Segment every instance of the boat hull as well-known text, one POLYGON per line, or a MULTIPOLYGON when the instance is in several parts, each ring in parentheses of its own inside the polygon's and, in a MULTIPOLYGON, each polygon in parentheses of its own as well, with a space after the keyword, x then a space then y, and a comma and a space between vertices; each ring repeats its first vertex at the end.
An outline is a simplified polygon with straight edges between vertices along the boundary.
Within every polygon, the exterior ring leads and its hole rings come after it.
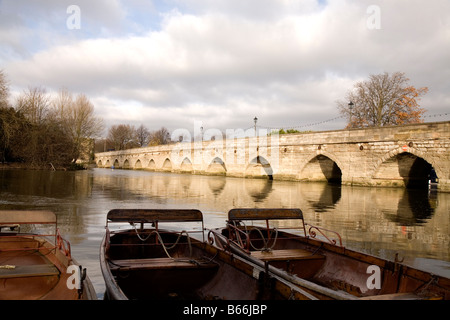
POLYGON ((61 236, 57 227, 56 215, 52 212, 46 211, 11 211, 5 210, 0 212, 0 300, 93 300, 97 299, 94 288, 86 272, 71 255, 70 243, 61 236), (21 228, 27 229, 27 225, 33 225, 34 232, 20 232, 21 228))
POLYGON ((67 256, 62 252, 44 239, 36 236, 14 238, 16 237, 0 237, 0 280, 2 284, 0 287, 0 300, 93 300, 97 299, 95 291, 90 280, 87 276, 83 279, 78 279, 80 282, 79 290, 75 283, 75 272, 80 272, 78 263, 74 259, 67 256), (67 269, 71 266, 75 266, 77 271, 67 269))
MULTIPOLYGON (((177 300, 181 299, 200 300, 227 300, 300 299, 310 300, 315 298, 283 279, 266 274, 263 268, 209 244, 195 239, 190 239, 191 251, 190 255, 186 246, 186 239, 181 239, 175 249, 168 251, 170 258, 165 252, 161 252, 159 245, 154 246, 155 239, 148 239, 147 254, 139 255, 129 254, 135 249, 133 245, 140 242, 135 235, 128 237, 115 234, 121 238, 119 243, 115 242, 114 236, 104 237, 100 252, 100 263, 106 286, 105 299, 118 300, 136 299, 141 300, 177 300), (113 252, 114 245, 118 243, 121 253, 127 252, 126 256, 119 256, 113 252), (131 250, 123 248, 125 242, 131 250)), ((167 235, 172 236, 171 231, 162 231, 167 235)), ((163 239, 167 244, 171 239, 163 239)))
MULTIPOLYGON (((266 227, 256 227, 260 231, 251 233, 252 244, 247 251, 234 241, 231 241, 230 229, 225 227, 212 230, 210 234, 211 242, 223 249, 238 255, 250 262, 264 267, 273 273, 296 284, 310 293, 321 299, 325 298, 338 299, 433 299, 446 300, 450 299, 450 280, 403 264, 398 261, 391 261, 363 253, 348 249, 342 246, 309 237, 281 231, 277 231, 277 237, 271 248, 265 252, 253 249, 263 247, 263 241, 258 237, 262 234, 268 235, 266 227)), ((274 234, 273 229, 268 232, 274 234)))

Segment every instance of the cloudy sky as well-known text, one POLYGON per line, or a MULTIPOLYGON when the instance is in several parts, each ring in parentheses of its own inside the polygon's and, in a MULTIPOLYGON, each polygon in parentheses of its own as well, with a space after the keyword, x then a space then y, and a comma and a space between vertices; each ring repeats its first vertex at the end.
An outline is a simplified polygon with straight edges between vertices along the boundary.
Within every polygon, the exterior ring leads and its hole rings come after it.
POLYGON ((107 127, 114 124, 144 125, 153 130, 164 126, 171 130, 184 127, 193 132, 194 123, 202 123, 204 128, 233 129, 253 127, 253 117, 258 116, 258 126, 267 128, 294 127, 300 130, 321 130, 340 129, 345 126, 345 119, 330 120, 340 116, 335 105, 357 81, 364 80, 371 74, 400 71, 405 72, 412 85, 419 87, 427 86, 431 91, 420 101, 428 111, 426 121, 450 120, 450 115, 432 116, 450 111, 450 1, 446 0, 357 0, 54 0, 0 0, 0 67, 6 74, 10 83, 12 99, 29 87, 42 86, 51 94, 63 87, 74 93, 85 93, 94 102, 96 113, 103 118, 107 127))

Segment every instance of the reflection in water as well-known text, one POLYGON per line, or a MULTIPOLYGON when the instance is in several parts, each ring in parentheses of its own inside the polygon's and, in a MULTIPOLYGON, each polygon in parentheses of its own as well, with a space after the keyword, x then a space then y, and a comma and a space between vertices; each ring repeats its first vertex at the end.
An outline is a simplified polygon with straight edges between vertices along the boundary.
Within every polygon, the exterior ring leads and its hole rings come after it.
POLYGON ((256 203, 263 202, 268 196, 272 190, 273 188, 273 180, 267 179, 246 179, 245 182, 245 189, 250 196, 256 203))
POLYGON ((427 220, 431 219, 436 208, 435 194, 430 196, 427 190, 414 189, 410 190, 404 190, 402 197, 398 201, 398 206, 396 212, 390 212, 388 209, 384 212, 387 219, 399 225, 408 226, 419 225, 427 222, 427 220))
POLYGON ((423 262, 440 260, 446 267, 442 268, 448 277, 450 230, 449 217, 450 193, 429 194, 421 191, 390 188, 371 188, 330 185, 326 183, 309 183, 256 179, 246 179, 218 176, 208 176, 123 170, 96 169, 76 172, 17 170, 0 170, 0 209, 49 209, 57 214, 60 229, 71 243, 77 259, 88 268, 96 286, 102 288, 103 282, 98 266, 98 250, 104 231, 106 213, 113 208, 198 208, 204 213, 205 227, 210 228, 224 226, 228 210, 238 207, 274 207, 303 209, 305 222, 340 232, 345 246, 391 259, 397 251, 408 261, 421 257, 423 262))
POLYGON ((337 204, 341 198, 341 186, 332 184, 321 184, 322 190, 318 199, 313 200, 309 200, 311 207, 317 212, 326 212, 334 208, 337 204))
POLYGON ((224 177, 219 176, 214 179, 210 179, 208 180, 208 184, 211 190, 212 194, 216 197, 220 195, 224 189, 226 184, 226 178, 224 177))

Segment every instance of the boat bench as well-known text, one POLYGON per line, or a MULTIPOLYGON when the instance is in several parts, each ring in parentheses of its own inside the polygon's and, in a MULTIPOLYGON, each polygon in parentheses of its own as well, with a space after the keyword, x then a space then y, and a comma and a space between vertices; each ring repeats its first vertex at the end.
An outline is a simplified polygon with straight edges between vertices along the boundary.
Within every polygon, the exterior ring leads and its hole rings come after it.
POLYGON ((187 259, 177 258, 180 260, 169 258, 150 258, 146 259, 130 259, 110 260, 110 267, 111 271, 122 270, 143 270, 160 269, 199 268, 216 268, 219 266, 215 263, 195 260, 191 260, 191 262, 187 259))
POLYGON ((21 277, 31 277, 50 276, 59 275, 60 273, 58 269, 54 265, 50 264, 43 264, 41 265, 23 265, 10 267, 6 266, 0 266, 0 279, 14 278, 21 277))
POLYGON ((259 251, 252 251, 251 256, 257 259, 264 261, 277 261, 298 260, 321 259, 325 259, 325 256, 302 249, 280 249, 282 250, 259 251))

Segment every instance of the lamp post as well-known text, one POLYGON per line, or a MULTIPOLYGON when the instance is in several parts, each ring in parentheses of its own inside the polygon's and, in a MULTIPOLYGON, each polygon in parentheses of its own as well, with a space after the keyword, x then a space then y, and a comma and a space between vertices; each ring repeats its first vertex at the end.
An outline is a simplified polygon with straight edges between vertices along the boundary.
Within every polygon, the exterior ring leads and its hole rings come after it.
POLYGON ((354 104, 351 100, 348 105, 349 107, 349 112, 350 110, 349 115, 350 113, 349 118, 349 128, 351 128, 352 112, 352 111, 354 104))
POLYGON ((255 118, 253 119, 254 121, 254 126, 255 134, 255 138, 257 135, 257 131, 256 127, 258 119, 255 115, 255 118))

